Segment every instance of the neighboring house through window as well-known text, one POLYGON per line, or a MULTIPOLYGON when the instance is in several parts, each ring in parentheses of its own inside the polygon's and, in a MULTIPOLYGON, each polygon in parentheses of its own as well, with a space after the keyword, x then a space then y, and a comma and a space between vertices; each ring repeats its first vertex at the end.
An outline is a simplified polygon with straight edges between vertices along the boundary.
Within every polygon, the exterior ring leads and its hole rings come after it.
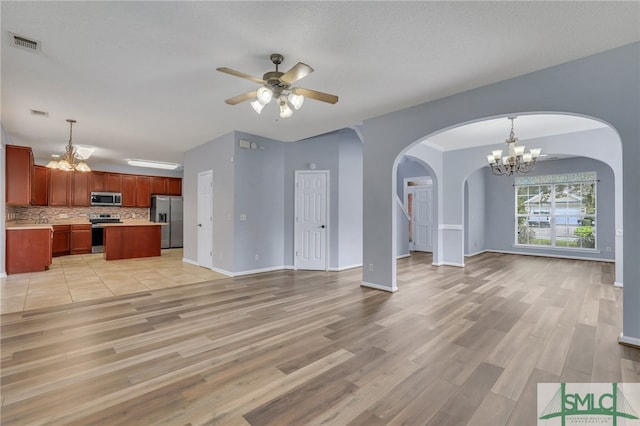
POLYGON ((515 184, 515 212, 516 218, 515 243, 521 245, 564 248, 573 249, 596 249, 596 225, 597 221, 596 196, 597 178, 594 172, 557 175, 517 177, 515 184))

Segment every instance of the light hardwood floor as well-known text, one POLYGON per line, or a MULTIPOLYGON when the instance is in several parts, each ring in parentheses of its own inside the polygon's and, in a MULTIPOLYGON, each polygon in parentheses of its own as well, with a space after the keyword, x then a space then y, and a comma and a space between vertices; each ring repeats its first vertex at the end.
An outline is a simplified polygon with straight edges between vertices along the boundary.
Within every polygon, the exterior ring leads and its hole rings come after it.
POLYGON ((1 360, 2 424, 127 425, 137 424, 366 425, 400 424, 419 425, 536 425, 536 386, 538 382, 640 382, 640 350, 616 344, 621 328, 622 289, 612 287, 613 264, 485 253, 468 259, 466 268, 432 267, 430 255, 417 254, 398 262, 398 292, 393 294, 360 287, 361 269, 331 272, 285 271, 157 289, 1 315, 1 360))

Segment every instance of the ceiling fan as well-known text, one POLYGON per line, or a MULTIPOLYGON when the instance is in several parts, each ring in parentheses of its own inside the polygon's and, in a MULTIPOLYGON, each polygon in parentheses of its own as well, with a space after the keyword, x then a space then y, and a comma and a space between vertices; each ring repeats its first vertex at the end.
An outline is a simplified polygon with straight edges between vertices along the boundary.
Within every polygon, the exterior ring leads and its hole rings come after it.
POLYGON ((258 114, 272 99, 276 99, 280 107, 280 118, 289 118, 293 112, 289 104, 296 110, 302 106, 305 97, 333 104, 338 103, 338 96, 309 89, 291 86, 297 81, 310 74, 314 70, 309 65, 299 62, 286 72, 279 71, 279 66, 284 60, 283 55, 276 53, 270 55, 270 59, 276 67, 275 71, 266 72, 261 79, 226 67, 218 67, 217 71, 243 78, 262 85, 257 89, 225 100, 226 104, 233 105, 253 99, 251 105, 258 114))

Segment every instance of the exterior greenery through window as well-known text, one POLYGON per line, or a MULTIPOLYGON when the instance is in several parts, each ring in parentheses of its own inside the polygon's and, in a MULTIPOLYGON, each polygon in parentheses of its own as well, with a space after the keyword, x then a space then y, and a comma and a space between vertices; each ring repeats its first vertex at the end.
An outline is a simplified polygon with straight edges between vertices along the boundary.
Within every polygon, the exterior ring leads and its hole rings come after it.
POLYGON ((580 173, 574 174, 516 178, 515 192, 516 200, 516 244, 569 248, 577 248, 596 249, 596 225, 597 221, 596 200, 596 173, 580 173))

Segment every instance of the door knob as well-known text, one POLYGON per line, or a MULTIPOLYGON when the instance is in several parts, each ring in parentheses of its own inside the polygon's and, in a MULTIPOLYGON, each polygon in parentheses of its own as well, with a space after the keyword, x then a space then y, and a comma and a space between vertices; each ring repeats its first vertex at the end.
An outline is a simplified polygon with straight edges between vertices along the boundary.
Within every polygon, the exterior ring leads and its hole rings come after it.
POLYGON ((201 227, 202 227, 202 224, 199 224, 196 226, 201 227))
POLYGON ((325 227, 325 225, 321 225, 321 228, 324 229, 325 227))

